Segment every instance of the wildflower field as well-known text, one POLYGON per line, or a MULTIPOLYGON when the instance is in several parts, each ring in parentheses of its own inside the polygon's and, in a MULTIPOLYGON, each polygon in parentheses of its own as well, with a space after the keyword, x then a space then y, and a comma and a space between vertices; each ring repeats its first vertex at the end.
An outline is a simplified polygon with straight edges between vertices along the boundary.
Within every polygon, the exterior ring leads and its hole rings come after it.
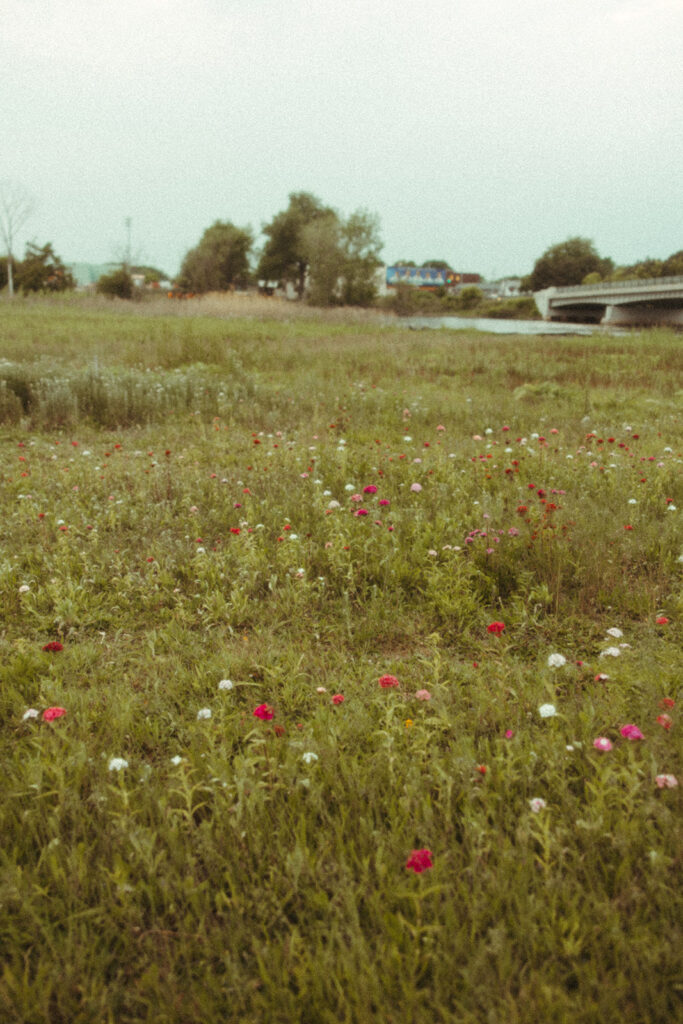
POLYGON ((665 331, 593 338, 496 337, 470 332, 420 332, 342 319, 170 315, 165 307, 128 310, 19 301, 0 305, 0 474, 3 516, 0 581, 3 614, 0 702, 0 1020, 5 1024, 290 1024, 565 1024, 666 1024, 681 1019, 681 786, 683 351, 680 335, 665 331))

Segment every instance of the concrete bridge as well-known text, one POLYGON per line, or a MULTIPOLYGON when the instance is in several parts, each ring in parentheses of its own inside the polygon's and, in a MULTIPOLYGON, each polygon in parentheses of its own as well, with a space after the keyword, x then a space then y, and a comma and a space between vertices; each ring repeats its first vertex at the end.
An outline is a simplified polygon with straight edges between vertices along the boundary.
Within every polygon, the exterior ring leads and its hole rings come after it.
POLYGON ((545 320, 598 323, 614 325, 634 326, 659 324, 683 327, 683 276, 601 282, 596 284, 552 287, 533 293, 536 305, 545 320))

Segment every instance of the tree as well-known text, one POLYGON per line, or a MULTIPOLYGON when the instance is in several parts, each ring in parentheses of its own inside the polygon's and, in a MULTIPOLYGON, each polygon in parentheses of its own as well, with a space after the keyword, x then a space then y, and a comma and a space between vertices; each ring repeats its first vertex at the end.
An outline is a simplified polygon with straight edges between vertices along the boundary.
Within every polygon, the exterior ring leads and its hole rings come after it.
POLYGON ((378 216, 360 208, 350 215, 342 225, 341 233, 344 256, 341 297, 343 304, 364 306, 371 305, 376 297, 376 271, 382 264, 379 255, 383 245, 380 235, 380 224, 378 216))
POLYGON ((330 213, 326 216, 317 218, 302 228, 301 251, 308 262, 308 299, 312 305, 327 306, 337 300, 340 279, 344 271, 344 252, 342 246, 342 227, 336 214, 330 213))
POLYGON ((679 251, 669 256, 664 262, 662 266, 662 276, 676 276, 683 275, 683 250, 679 250, 679 251))
POLYGON ((96 291, 111 298, 118 297, 124 299, 132 299, 134 286, 132 276, 126 267, 122 266, 108 274, 101 276, 96 285, 96 291))
POLYGON ((186 290, 201 293, 212 291, 225 291, 236 287, 243 287, 247 284, 250 274, 249 255, 253 246, 254 238, 250 227, 240 228, 229 222, 217 221, 206 229, 198 245, 187 253, 183 261, 178 281, 180 287, 186 290))
POLYGON ((308 192, 290 193, 288 208, 276 215, 271 222, 263 227, 263 232, 268 239, 263 249, 257 271, 259 279, 292 282, 301 301, 304 295, 310 262, 306 247, 311 240, 310 235, 306 239, 304 229, 320 219, 336 217, 335 213, 331 208, 323 206, 318 198, 308 192))
POLYGON ((581 237, 574 237, 550 247, 536 262, 531 275, 522 282, 528 286, 528 290, 537 291, 553 285, 558 286, 580 284, 587 275, 596 272, 604 277, 613 271, 614 264, 611 259, 600 257, 592 241, 581 237))
POLYGON ((13 272, 14 254, 14 246, 17 234, 25 224, 33 212, 34 202, 19 184, 7 180, 0 183, 0 238, 3 242, 7 259, 6 267, 9 296, 14 297, 14 276, 13 272))
POLYGON ((59 257, 55 254, 51 243, 47 243, 42 247, 30 242, 26 248, 24 260, 16 268, 15 285, 25 293, 43 291, 58 292, 72 289, 76 286, 74 279, 59 257))
POLYGON ((433 269, 442 270, 450 270, 452 269, 449 263, 445 261, 441 260, 429 260, 422 264, 425 267, 433 269))

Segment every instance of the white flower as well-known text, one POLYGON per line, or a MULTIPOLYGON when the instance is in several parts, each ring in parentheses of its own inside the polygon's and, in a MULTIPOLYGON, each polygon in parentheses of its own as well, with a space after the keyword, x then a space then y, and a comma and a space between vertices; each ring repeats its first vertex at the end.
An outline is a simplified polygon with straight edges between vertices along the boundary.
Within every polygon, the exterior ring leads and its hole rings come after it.
POLYGON ((206 707, 200 709, 197 713, 197 720, 201 720, 210 719, 212 716, 212 712, 210 708, 206 707))
POLYGON ((30 591, 30 587, 26 584, 22 584, 18 589, 18 593, 20 594, 24 594, 30 591))
POLYGON ((229 679, 221 679, 218 684, 218 690, 228 691, 233 689, 234 683, 229 679))
POLYGON ((667 507, 667 511, 671 512, 672 511, 676 511, 676 506, 672 504, 669 504, 667 507))
POLYGON ((612 627, 606 630, 607 635, 617 639, 623 636, 623 632, 617 627, 612 627))
POLYGON ((546 808, 546 802, 543 798, 537 797, 536 798, 532 798, 529 802, 530 807, 532 812, 537 813, 546 808))
POLYGON ((547 663, 549 667, 553 668, 558 667, 563 667, 566 663, 566 658, 562 654, 558 653, 553 653, 549 655, 547 663))
POLYGON ((355 487, 353 484, 349 483, 350 484, 346 484, 344 488, 346 492, 351 492, 355 491, 355 487))
POLYGON ((109 760, 108 769, 110 771, 120 771, 128 767, 128 762, 126 759, 119 757, 114 757, 109 760))
POLYGON ((407 435, 402 439, 407 442, 408 442, 412 441, 412 437, 407 435))
POLYGON ((318 760, 318 756, 315 752, 309 751, 302 754, 302 759, 304 763, 308 765, 318 760))
POLYGON ((337 500, 333 499, 329 502, 328 507, 330 509, 336 509, 341 507, 339 502, 337 500))
POLYGON ((552 704, 546 703, 539 706, 538 710, 540 717, 545 718, 553 717, 557 714, 556 707, 552 704))
POLYGON ((632 498, 628 500, 628 504, 633 505, 637 504, 637 500, 634 498, 632 498))
POLYGON ((176 766, 180 764, 183 760, 183 758, 179 755, 175 755, 170 759, 172 764, 176 766))
POLYGON ((24 713, 22 717, 24 721, 31 719, 35 719, 39 717, 39 711, 33 708, 28 708, 24 713))
POLYGON ((611 657, 616 657, 620 656, 621 650, 617 647, 608 647, 600 653, 600 657, 610 656, 611 657))

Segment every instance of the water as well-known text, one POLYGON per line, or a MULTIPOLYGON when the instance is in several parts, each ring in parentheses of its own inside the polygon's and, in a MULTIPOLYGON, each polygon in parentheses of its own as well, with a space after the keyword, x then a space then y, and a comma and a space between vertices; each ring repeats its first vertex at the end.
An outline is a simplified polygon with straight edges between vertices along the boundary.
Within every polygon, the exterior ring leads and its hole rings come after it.
MULTIPOLYGON (((540 320, 509 320, 490 318, 478 318, 447 316, 445 317, 408 317, 392 320, 392 324, 399 324, 403 327, 416 330, 445 328, 455 330, 473 330, 498 334, 533 335, 574 335, 589 336, 595 333, 604 333, 605 329, 596 324, 585 324, 557 322, 548 322, 540 320)), ((608 333, 623 333, 623 331, 610 331, 608 333)))

